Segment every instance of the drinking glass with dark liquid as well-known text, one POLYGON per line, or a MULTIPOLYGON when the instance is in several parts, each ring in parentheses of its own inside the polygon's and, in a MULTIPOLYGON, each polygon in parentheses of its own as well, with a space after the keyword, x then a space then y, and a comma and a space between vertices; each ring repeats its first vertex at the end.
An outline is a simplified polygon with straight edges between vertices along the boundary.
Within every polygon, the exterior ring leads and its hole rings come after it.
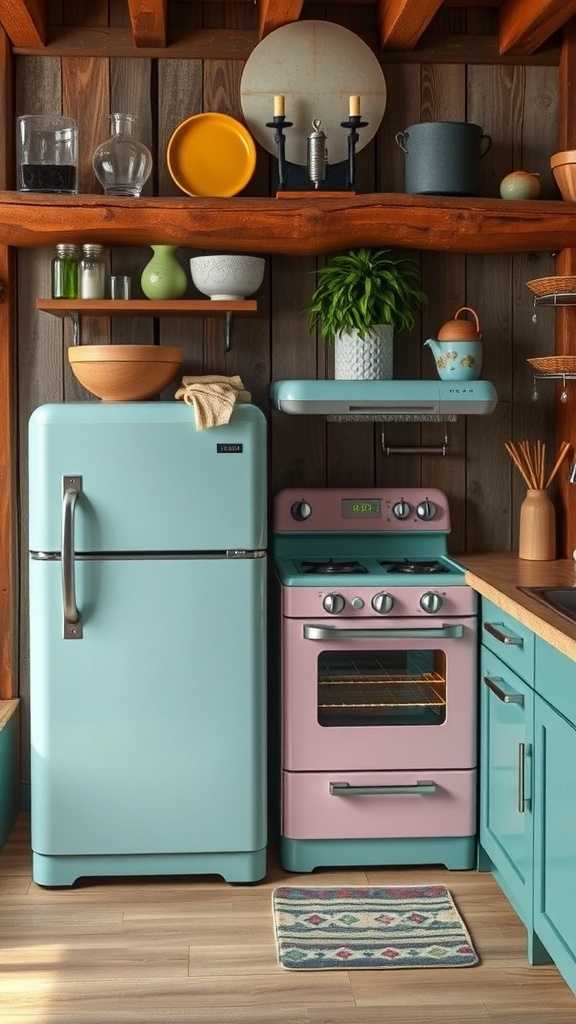
POLYGON ((78 127, 74 119, 53 115, 24 115, 17 119, 17 190, 28 192, 77 194, 78 127))

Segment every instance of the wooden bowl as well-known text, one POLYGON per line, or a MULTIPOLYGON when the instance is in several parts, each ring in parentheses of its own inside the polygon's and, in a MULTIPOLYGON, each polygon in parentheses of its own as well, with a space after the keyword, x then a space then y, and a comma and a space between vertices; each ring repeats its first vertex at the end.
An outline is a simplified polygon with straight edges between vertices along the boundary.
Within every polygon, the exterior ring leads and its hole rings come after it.
POLYGON ((68 359, 76 379, 92 394, 104 401, 117 402, 149 399, 159 394, 176 376, 182 361, 182 351, 179 347, 148 345, 117 345, 111 344, 72 347, 68 349, 68 359))
POLYGON ((550 165, 557 185, 561 193, 563 199, 567 201, 572 201, 576 200, 576 150, 564 151, 553 154, 550 159, 550 165))

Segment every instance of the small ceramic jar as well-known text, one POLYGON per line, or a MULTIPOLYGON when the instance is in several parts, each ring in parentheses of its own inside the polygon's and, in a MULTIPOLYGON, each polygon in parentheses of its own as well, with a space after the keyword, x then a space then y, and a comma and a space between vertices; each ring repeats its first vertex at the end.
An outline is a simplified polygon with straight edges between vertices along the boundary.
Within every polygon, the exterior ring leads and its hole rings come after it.
POLYGON ((521 170, 517 170, 506 175, 502 180, 500 184, 500 194, 503 199, 510 200, 534 200, 540 197, 541 191, 540 174, 533 172, 529 172, 521 170))

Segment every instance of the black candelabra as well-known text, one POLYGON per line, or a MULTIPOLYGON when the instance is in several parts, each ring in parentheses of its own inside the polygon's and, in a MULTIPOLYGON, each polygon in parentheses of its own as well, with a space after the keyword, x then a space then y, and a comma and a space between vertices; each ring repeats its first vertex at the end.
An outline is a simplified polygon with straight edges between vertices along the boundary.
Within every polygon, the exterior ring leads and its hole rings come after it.
POLYGON ((274 139, 276 144, 278 159, 278 189, 282 190, 286 188, 286 167, 284 130, 293 126, 293 122, 287 121, 284 115, 274 115, 271 122, 266 123, 266 127, 274 128, 274 139))
POLYGON ((346 128, 348 132, 347 142, 348 146, 348 152, 346 170, 346 189, 354 190, 356 175, 356 146, 359 139, 358 129, 368 126, 369 122, 363 121, 360 115, 349 115, 348 120, 341 122, 341 127, 346 128))

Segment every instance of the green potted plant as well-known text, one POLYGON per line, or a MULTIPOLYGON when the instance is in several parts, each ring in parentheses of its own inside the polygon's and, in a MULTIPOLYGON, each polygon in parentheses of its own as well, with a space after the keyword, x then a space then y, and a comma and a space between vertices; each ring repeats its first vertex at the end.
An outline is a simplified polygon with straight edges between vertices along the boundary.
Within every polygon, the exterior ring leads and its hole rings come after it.
POLYGON ((419 275, 417 265, 412 259, 395 255, 390 250, 364 248, 333 256, 319 272, 319 281, 309 308, 311 327, 319 326, 322 334, 327 341, 335 343, 335 379, 388 379, 393 377, 393 342, 394 330, 410 330, 415 322, 415 314, 425 297, 419 287, 419 275))

